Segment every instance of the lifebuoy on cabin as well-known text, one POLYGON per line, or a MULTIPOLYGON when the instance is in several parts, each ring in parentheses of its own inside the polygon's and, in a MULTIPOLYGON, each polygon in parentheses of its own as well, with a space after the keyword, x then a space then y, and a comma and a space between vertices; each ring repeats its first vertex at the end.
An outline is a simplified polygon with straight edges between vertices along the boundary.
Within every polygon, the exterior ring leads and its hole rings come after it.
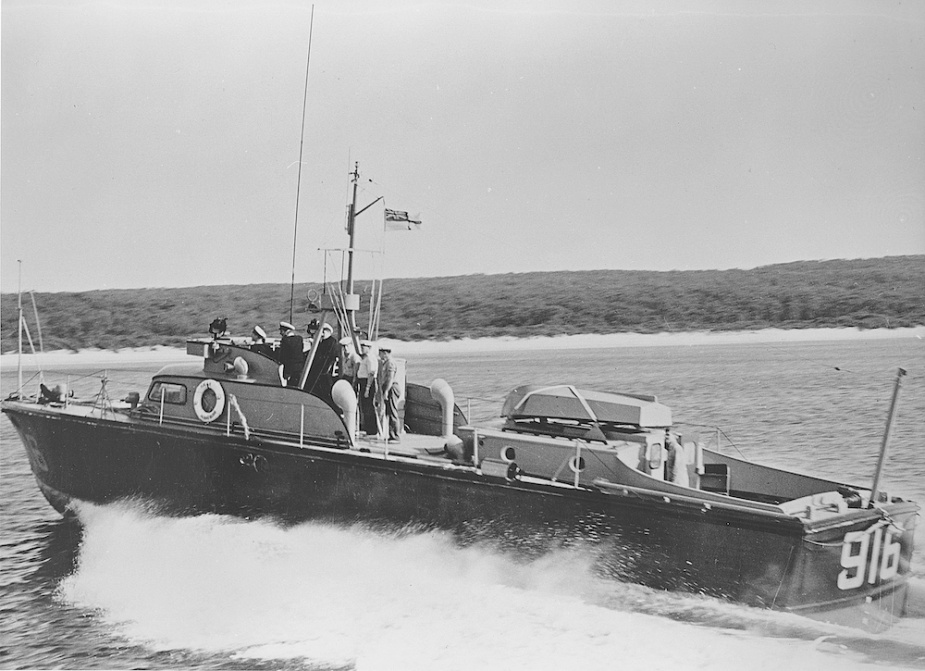
POLYGON ((225 393, 223 388, 218 381, 211 379, 205 379, 196 388, 193 399, 193 404, 196 415, 203 423, 210 423, 222 415, 225 405, 225 393))

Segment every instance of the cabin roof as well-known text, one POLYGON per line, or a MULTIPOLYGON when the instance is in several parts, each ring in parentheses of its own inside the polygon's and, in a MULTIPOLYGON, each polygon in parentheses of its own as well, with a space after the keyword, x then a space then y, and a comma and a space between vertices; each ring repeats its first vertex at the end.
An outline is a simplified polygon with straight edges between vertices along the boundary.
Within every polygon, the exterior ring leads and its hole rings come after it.
POLYGON ((169 364, 161 368, 154 376, 155 378, 159 377, 168 376, 199 377, 205 377, 202 364, 200 363, 179 363, 177 364, 169 364))

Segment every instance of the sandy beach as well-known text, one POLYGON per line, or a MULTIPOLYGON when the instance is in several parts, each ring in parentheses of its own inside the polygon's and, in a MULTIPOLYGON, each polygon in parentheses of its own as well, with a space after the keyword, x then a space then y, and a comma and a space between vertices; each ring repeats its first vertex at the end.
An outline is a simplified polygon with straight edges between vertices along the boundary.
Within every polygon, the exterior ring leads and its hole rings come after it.
MULTIPOLYGON (((526 338, 492 338, 407 342, 383 338, 380 342, 390 344, 397 356, 411 356, 421 354, 569 349, 612 348, 666 346, 697 346, 731 344, 821 341, 925 338, 925 325, 910 328, 862 330, 855 328, 831 329, 772 329, 732 332, 692 332, 645 334, 591 334, 526 338)), ((186 361, 188 356, 183 348, 152 347, 111 350, 88 349, 76 352, 64 350, 33 354, 22 354, 23 370, 52 369, 90 365, 163 364, 186 361)), ((0 372, 11 372, 17 369, 19 357, 16 353, 0 354, 0 372)))

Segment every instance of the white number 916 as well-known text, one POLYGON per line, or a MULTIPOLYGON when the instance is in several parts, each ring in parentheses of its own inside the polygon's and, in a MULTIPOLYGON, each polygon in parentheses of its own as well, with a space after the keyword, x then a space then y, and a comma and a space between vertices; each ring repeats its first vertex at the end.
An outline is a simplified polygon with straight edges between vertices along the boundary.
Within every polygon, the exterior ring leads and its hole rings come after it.
POLYGON ((873 585, 879 576, 879 580, 887 580, 898 574, 901 546, 895 539, 891 529, 879 526, 873 529, 847 533, 842 543, 841 561, 842 571, 838 574, 837 585, 840 590, 854 589, 863 585, 865 581, 873 585))

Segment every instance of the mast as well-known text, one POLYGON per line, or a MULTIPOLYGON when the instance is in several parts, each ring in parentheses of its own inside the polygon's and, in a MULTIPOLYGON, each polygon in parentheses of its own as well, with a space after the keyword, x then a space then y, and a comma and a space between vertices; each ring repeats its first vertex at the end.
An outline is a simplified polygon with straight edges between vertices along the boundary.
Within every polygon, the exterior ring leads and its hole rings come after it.
MULTIPOLYGON (((347 218, 347 225, 349 240, 349 245, 347 251, 348 257, 347 285, 344 300, 344 305, 347 315, 348 326, 351 332, 351 337, 358 353, 359 351, 359 343, 356 334, 356 318, 355 314, 360 308, 360 296, 354 292, 354 263, 355 241, 355 227, 356 217, 367 210, 373 205, 383 199, 381 195, 357 212, 356 207, 357 188, 359 179, 358 161, 350 174, 352 182, 352 199, 348 207, 347 218)), ((370 310, 374 309, 371 304, 370 310)))
POLYGON ((906 373, 905 369, 899 367, 896 379, 888 415, 887 423, 882 441, 881 448, 875 472, 870 498, 869 507, 873 508, 875 505, 880 492, 880 482, 882 471, 886 458, 890 438, 897 408, 898 399, 902 385, 902 380, 906 373))
POLYGON ((344 304, 350 336, 354 343, 355 351, 359 353, 360 349, 356 333, 356 319, 355 314, 359 307, 359 296, 354 291, 354 256, 355 234, 356 202, 359 175, 357 162, 351 175, 352 185, 352 200, 348 207, 347 219, 347 226, 349 239, 347 252, 348 258, 347 286, 344 298, 344 304))

